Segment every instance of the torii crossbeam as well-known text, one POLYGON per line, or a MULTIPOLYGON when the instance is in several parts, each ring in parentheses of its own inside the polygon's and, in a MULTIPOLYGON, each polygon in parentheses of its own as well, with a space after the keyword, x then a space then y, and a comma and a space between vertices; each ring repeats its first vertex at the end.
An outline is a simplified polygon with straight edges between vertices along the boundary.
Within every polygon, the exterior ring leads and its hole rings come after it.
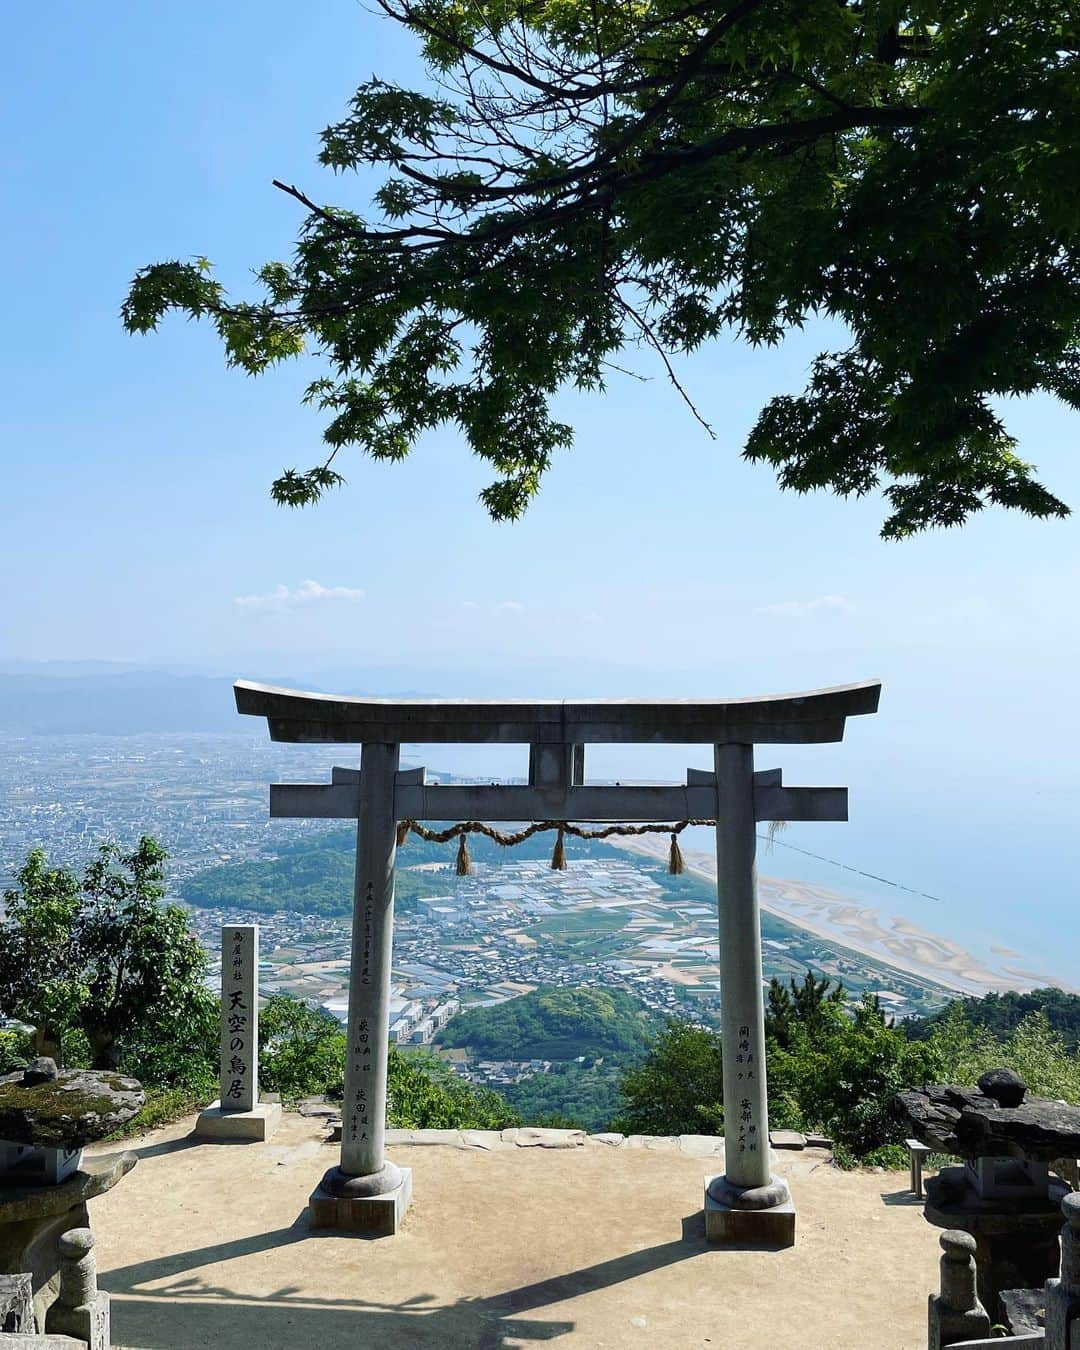
POLYGON ((266 717, 272 741, 362 744, 360 769, 334 769, 330 785, 271 786, 271 816, 355 819, 358 825, 341 1159, 311 1196, 312 1225, 395 1232, 411 1194, 411 1175, 385 1159, 384 1143, 396 836, 397 821, 610 821, 638 823, 715 819, 717 840, 726 1174, 706 1180, 706 1233, 716 1241, 788 1243, 794 1240, 794 1210, 785 1184, 770 1175, 761 947, 755 864, 757 820, 847 820, 847 789, 783 786, 780 770, 754 771, 754 745, 841 741, 847 717, 877 711, 881 683, 874 681, 787 696, 705 701, 502 701, 363 699, 299 692, 239 681, 235 687, 238 712, 266 717), (530 746, 529 783, 524 786, 427 785, 424 770, 399 770, 399 749, 403 744, 526 743, 530 746), (686 784, 665 786, 588 785, 584 781, 584 746, 596 743, 713 745, 713 770, 688 770, 686 784))

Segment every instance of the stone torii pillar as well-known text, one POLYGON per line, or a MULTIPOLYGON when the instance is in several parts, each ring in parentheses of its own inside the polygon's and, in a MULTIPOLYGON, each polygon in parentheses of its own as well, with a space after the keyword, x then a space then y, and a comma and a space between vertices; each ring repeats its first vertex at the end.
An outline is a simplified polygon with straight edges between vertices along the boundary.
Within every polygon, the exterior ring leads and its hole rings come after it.
POLYGON ((311 1195, 311 1225, 395 1233, 411 1196, 411 1173, 386 1159, 384 1148, 396 833, 397 821, 602 821, 638 823, 716 819, 721 957, 725 1116, 725 1176, 706 1178, 706 1232, 711 1240, 788 1245, 794 1240, 795 1213, 785 1184, 770 1175, 760 932, 754 859, 757 821, 847 819, 847 792, 844 788, 784 787, 779 769, 755 773, 752 750, 756 743, 801 744, 842 740, 846 717, 876 711, 881 686, 876 682, 763 699, 655 702, 616 701, 570 702, 351 699, 236 683, 238 711, 266 717, 272 740, 308 743, 361 743, 361 769, 333 769, 331 784, 271 786, 271 816, 357 820, 357 845, 341 1158, 311 1195), (507 743, 530 745, 529 785, 428 786, 423 769, 399 770, 399 748, 402 744, 507 743), (591 743, 669 743, 714 746, 713 771, 690 770, 683 785, 585 785, 584 746, 591 743))
POLYGON ((364 742, 358 779, 357 836, 341 1151, 340 1163, 328 1171, 310 1199, 310 1219, 313 1227, 336 1227, 395 1233, 411 1197, 411 1169, 397 1167, 384 1153, 396 842, 395 791, 400 759, 397 743, 364 742))

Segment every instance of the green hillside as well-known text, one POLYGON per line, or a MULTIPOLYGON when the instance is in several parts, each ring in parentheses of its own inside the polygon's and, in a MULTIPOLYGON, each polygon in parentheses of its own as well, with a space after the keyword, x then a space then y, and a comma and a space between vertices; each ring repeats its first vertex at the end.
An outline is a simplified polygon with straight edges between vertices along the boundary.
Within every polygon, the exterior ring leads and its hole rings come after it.
POLYGON ((622 991, 588 988, 542 988, 492 1007, 473 1008, 456 1016, 442 1033, 438 1043, 446 1048, 465 1048, 478 1058, 500 1060, 542 1059, 568 1061, 578 1057, 629 1060, 644 1053, 660 1020, 646 1010, 637 998, 622 991))
MULTIPOLYGON (((259 913, 290 912, 340 918, 351 914, 356 832, 350 829, 335 829, 323 834, 308 835, 282 847, 276 857, 213 866, 183 880, 180 889, 183 901, 202 908, 245 908, 259 913)), ((409 871, 411 865, 439 861, 454 862, 457 843, 438 845, 411 836, 399 853, 395 887, 399 909, 407 911, 418 896, 434 894, 445 888, 445 877, 441 880, 409 871)), ((469 850, 474 863, 494 864, 509 857, 521 860, 551 857, 554 835, 538 835, 509 851, 482 835, 469 836, 469 850)), ((566 839, 567 857, 625 857, 609 844, 566 839)))
MULTIPOLYGON (((259 913, 290 912, 330 917, 348 916, 352 911, 355 855, 355 834, 351 831, 335 831, 323 835, 306 837, 283 847, 278 857, 217 865, 185 879, 180 886, 182 898, 189 904, 204 908, 248 909, 259 913)), ((431 882, 414 873, 399 871, 396 886, 398 906, 406 911, 417 896, 430 893, 431 882)))
MULTIPOLYGON (((991 993, 980 998, 968 996, 957 1001, 969 1026, 986 1030, 999 1040, 1007 1039, 1026 1017, 1034 1013, 1042 1013, 1067 1050, 1074 1052, 1080 1047, 1080 996, 1057 988, 1042 988, 1024 992, 991 993)), ((950 1004, 926 1017, 911 1020, 904 1026, 910 1039, 927 1040, 936 1027, 948 1019, 954 1004, 950 1004)))

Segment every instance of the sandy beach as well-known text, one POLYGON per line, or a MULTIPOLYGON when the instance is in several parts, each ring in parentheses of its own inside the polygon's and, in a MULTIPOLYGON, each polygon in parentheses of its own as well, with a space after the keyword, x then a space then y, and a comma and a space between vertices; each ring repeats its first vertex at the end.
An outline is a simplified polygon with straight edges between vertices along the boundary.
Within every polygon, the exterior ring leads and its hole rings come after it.
MULTIPOLYGON (((1025 959, 1013 950, 999 947, 990 949, 997 955, 1008 958, 1009 963, 992 967, 956 941, 928 931, 899 916, 885 914, 881 909, 816 885, 761 875, 758 882, 761 908, 809 932, 906 973, 931 980, 956 993, 982 995, 992 991, 1023 990, 1046 985, 1062 986, 1061 978, 1014 964, 1025 959)), ((657 836, 612 839, 620 847, 652 857, 667 859, 668 841, 657 836)), ((716 861, 713 854, 683 851, 687 872, 716 884, 716 861)))

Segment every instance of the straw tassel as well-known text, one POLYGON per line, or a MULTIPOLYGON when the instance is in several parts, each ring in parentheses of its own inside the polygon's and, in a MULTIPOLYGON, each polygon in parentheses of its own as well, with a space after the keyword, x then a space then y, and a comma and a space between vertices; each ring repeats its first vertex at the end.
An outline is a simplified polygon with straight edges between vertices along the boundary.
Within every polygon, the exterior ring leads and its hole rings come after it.
POLYGON ((463 830, 459 836, 459 845, 456 863, 456 875, 461 876, 467 876, 471 874, 472 865, 467 843, 467 833, 463 830))
POLYGON ((411 828, 412 822, 408 820, 398 821, 397 827, 396 838, 397 848, 402 848, 406 844, 411 828))
POLYGON ((564 826, 560 824, 551 861, 551 870, 567 871, 567 864, 565 848, 565 833, 564 826))
POLYGON ((678 841, 678 833, 672 830, 670 847, 668 872, 672 875, 682 875, 685 871, 684 861, 678 841))

